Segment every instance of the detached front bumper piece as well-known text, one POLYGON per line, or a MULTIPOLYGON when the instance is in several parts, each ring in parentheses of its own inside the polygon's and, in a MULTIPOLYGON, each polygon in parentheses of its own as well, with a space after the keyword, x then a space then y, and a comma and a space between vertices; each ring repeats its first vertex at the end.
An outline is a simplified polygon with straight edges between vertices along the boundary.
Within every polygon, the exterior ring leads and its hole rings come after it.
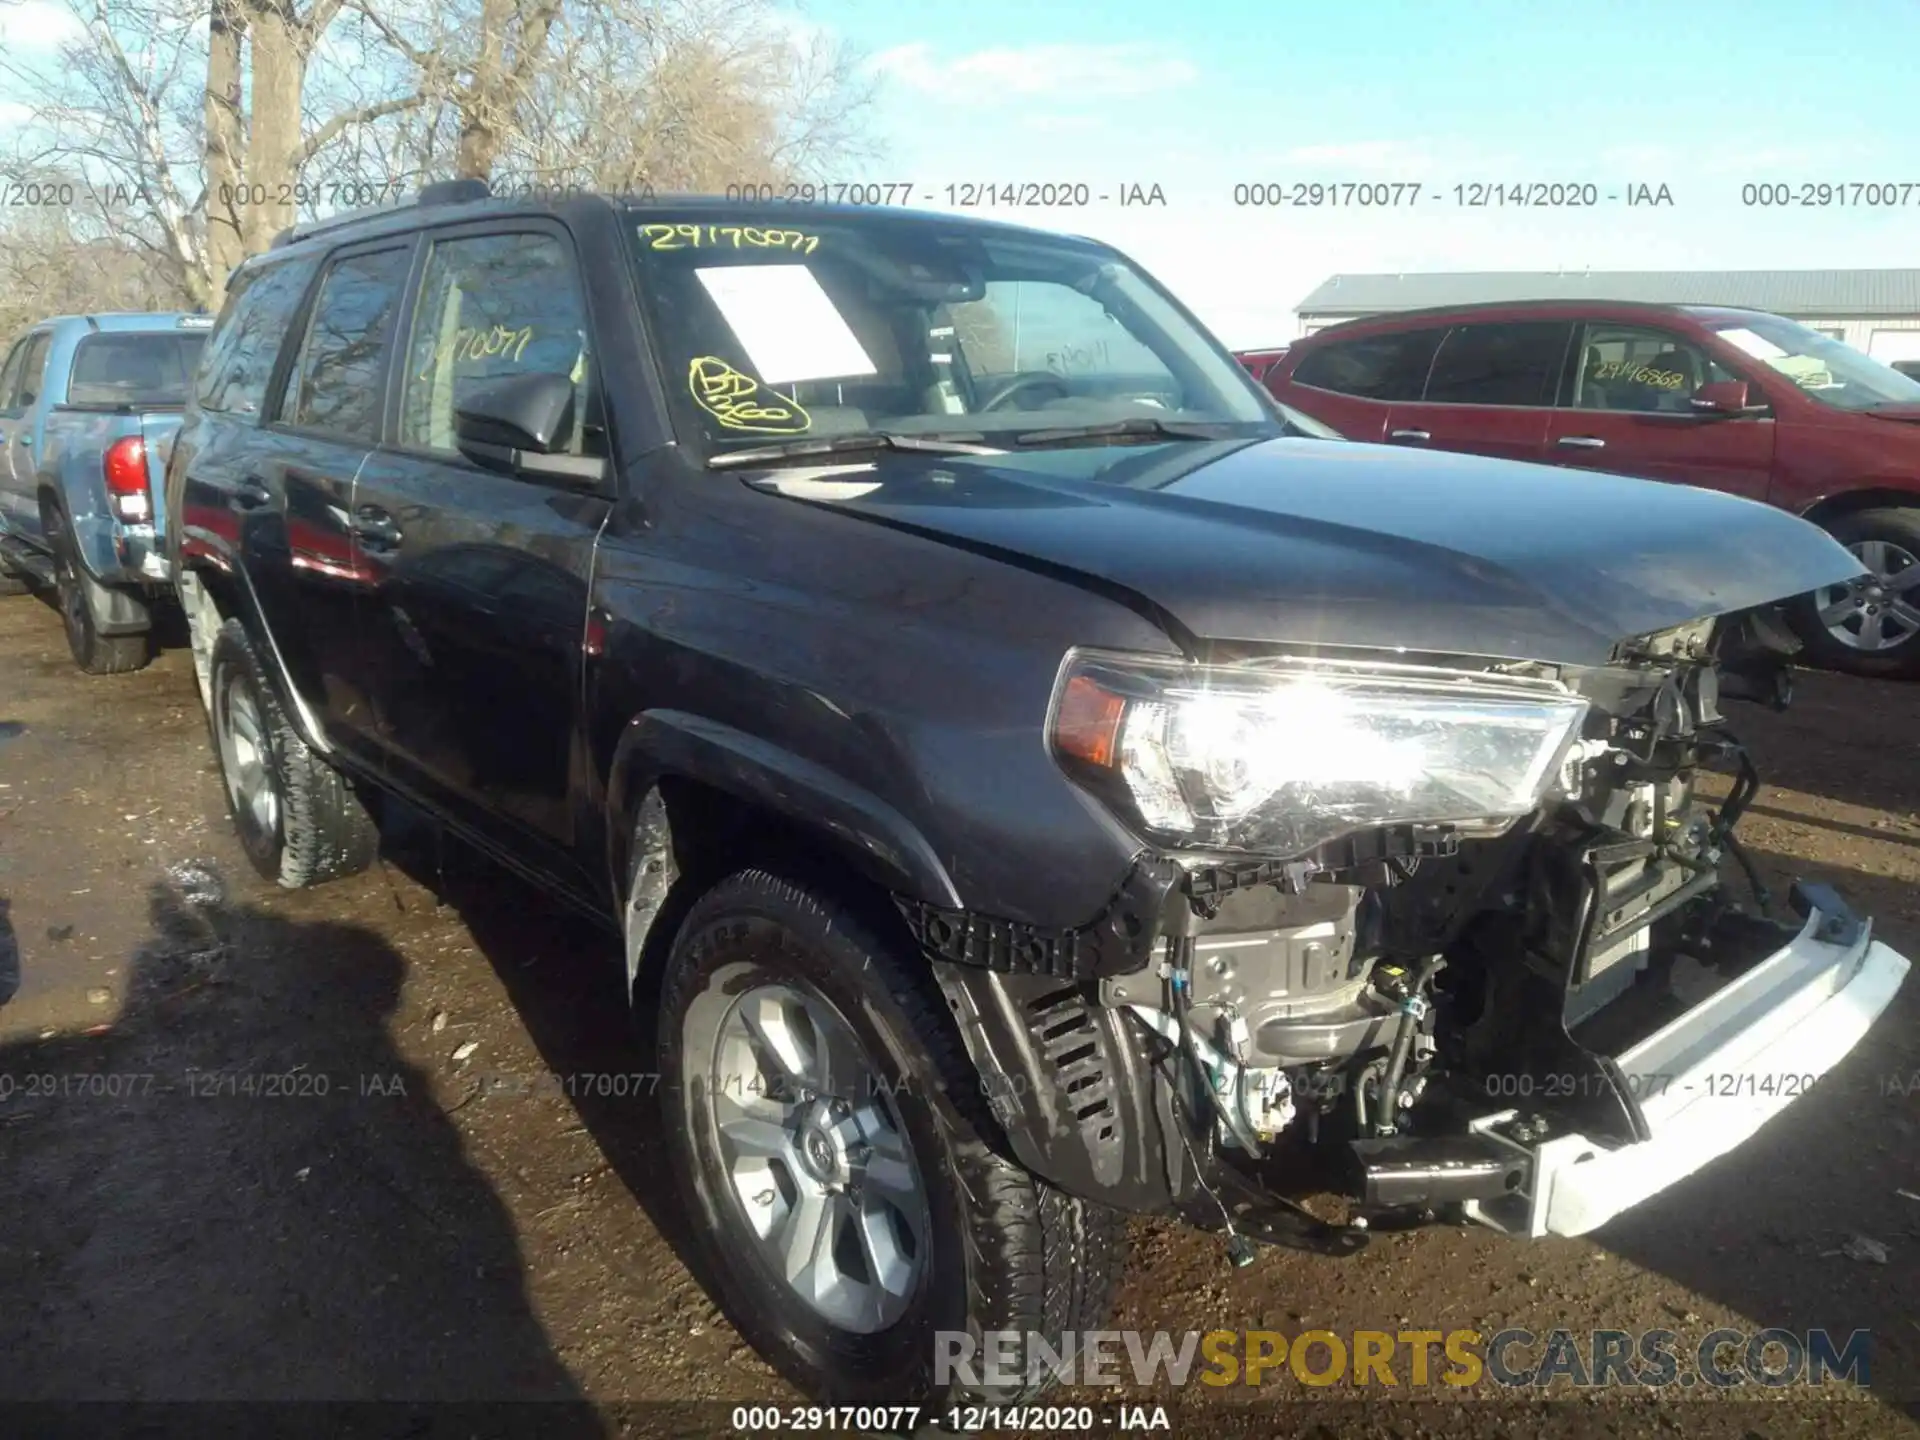
POLYGON ((1839 925, 1815 907, 1796 938, 1700 1003, 1614 1058, 1646 1118, 1651 1138, 1611 1148, 1575 1132, 1527 1145, 1506 1132, 1519 1113, 1510 1109, 1472 1121, 1468 1128, 1525 1163, 1525 1178, 1509 1196, 1465 1203, 1467 1216, 1493 1228, 1528 1237, 1581 1235, 1700 1169, 1747 1139, 1848 1054, 1894 997, 1909 969, 1909 961, 1871 936, 1871 923, 1839 925))

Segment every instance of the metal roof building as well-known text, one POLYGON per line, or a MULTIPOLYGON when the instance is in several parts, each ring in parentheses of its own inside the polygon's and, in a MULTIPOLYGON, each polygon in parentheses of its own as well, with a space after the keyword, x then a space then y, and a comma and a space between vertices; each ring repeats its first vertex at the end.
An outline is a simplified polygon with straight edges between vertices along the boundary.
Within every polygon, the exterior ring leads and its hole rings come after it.
POLYGON ((1583 299, 1721 305, 1766 310, 1799 320, 1885 360, 1920 360, 1920 269, 1826 270, 1474 272, 1383 274, 1336 274, 1320 285, 1295 309, 1303 335, 1340 321, 1402 310, 1495 301, 1583 299))

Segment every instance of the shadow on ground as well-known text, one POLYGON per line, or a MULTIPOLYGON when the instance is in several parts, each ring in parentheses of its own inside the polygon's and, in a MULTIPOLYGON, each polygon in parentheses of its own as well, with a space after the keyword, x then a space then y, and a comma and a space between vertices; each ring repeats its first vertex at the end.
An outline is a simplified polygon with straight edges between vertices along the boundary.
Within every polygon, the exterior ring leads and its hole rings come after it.
MULTIPOLYGON (((652 996, 658 985, 643 978, 633 1005, 625 993, 625 966, 618 934, 504 870, 455 839, 435 837, 431 822, 397 804, 388 804, 383 822, 383 859, 451 907, 500 981, 549 1075, 561 1077, 621 1076, 654 1071, 652 996)), ((604 1094, 584 1083, 566 1097, 606 1162, 695 1280, 716 1302, 718 1296, 679 1206, 658 1115, 659 1092, 604 1094)), ((655 927, 655 937, 671 937, 692 897, 680 892, 670 897, 655 927)), ((654 977, 664 959, 664 942, 650 956, 647 974, 654 977)))
MULTIPOLYGON (((387 1036, 404 966, 374 934, 353 924, 297 923, 223 900, 221 878, 202 867, 180 867, 150 894, 151 937, 127 963, 124 1008, 111 1025, 0 1050, 0 1401, 574 1401, 578 1393, 530 1305, 519 1246, 504 1205, 464 1156, 458 1132, 387 1036)), ((603 1434, 589 1409, 561 1404, 541 1408, 540 1433, 603 1434)), ((396 1411, 382 1418, 388 1433, 427 1433, 396 1411)))

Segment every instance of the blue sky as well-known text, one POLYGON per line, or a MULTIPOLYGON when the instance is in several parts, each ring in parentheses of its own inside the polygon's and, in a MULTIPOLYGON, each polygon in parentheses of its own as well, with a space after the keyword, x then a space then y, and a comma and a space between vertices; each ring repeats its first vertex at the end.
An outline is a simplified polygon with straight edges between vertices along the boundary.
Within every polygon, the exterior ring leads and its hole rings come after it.
MULTIPOLYGON (((946 184, 1084 181, 1096 195, 1129 183, 1163 188, 1165 208, 1000 209, 1000 217, 1094 235, 1126 250, 1162 278, 1232 346, 1284 341, 1295 335, 1294 305, 1333 272, 1349 271, 1809 268, 1920 266, 1920 4, 1913 0, 1602 0, 1353 0, 1328 8, 1265 0, 770 0, 799 29, 822 28, 865 54, 881 86, 875 128, 889 158, 828 179, 906 181, 939 204, 946 184), (1594 209, 1461 208, 1453 187, 1471 183, 1593 183, 1604 197, 1636 184, 1669 187, 1671 206, 1636 207, 1605 200, 1594 209), (1236 183, 1392 182, 1423 187, 1415 205, 1380 208, 1259 208, 1234 205, 1236 183), (1904 207, 1743 205, 1743 184, 1906 184, 1904 207)), ((71 0, 0 0, 0 47, 50 58, 77 27, 71 0)), ((30 107, 0 95, 0 138, 30 122, 30 107)))
POLYGON ((1351 0, 1336 9, 1231 0, 1102 0, 1081 4, 983 0, 955 6, 885 0, 806 0, 803 15, 865 51, 882 82, 877 128, 890 158, 837 179, 913 179, 918 193, 968 181, 1088 181, 1097 192, 1128 180, 1162 185, 1166 209, 1028 210, 1004 216, 1100 236, 1141 259, 1234 346, 1292 337, 1294 304, 1334 271, 1873 267, 1920 265, 1920 133, 1915 130, 1920 7, 1907 0, 1851 0, 1821 5, 1760 0, 1614 0, 1602 5, 1520 0, 1351 0), (1452 187, 1473 182, 1594 182, 1604 196, 1636 183, 1670 188, 1671 206, 1559 210, 1459 207, 1452 187), (1402 181, 1424 186, 1415 207, 1305 210, 1235 207, 1232 187, 1242 181, 1402 181), (1905 182, 1905 206, 1755 207, 1742 204, 1742 185, 1760 182, 1905 182))

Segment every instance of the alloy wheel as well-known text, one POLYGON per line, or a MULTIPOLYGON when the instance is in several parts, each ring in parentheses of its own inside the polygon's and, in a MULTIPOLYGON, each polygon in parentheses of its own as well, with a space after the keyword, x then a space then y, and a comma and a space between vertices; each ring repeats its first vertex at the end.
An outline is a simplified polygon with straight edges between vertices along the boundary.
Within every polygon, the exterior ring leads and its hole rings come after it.
POLYGON ((1920 630, 1920 558, 1901 544, 1885 540, 1861 540, 1846 546, 1870 573, 1846 583, 1817 591, 1814 604, 1820 622, 1838 643, 1862 652, 1884 652, 1909 643, 1920 630))
POLYGON ((702 1102, 715 1188, 731 1196, 733 1210, 767 1270, 820 1317, 842 1329, 868 1335, 888 1328, 906 1312, 927 1261, 931 1222, 924 1184, 883 1078, 844 1017, 813 987, 786 981, 758 986, 737 997, 706 1035, 686 1034, 689 1065, 707 1070, 702 1102))
POLYGON ((247 677, 236 669, 229 669, 222 684, 216 715, 222 771, 235 814, 248 820, 261 837, 270 838, 278 834, 280 801, 260 709, 247 677))

